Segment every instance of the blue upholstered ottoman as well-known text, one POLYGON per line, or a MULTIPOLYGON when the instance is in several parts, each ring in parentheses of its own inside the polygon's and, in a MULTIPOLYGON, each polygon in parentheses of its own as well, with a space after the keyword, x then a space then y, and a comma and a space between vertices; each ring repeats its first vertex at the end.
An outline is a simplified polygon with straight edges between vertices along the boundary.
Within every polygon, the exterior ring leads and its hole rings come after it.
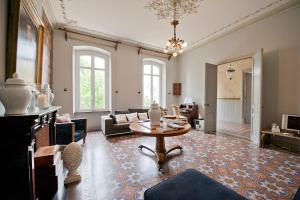
POLYGON ((294 200, 300 200, 300 189, 299 187, 293 199, 294 200))
POLYGON ((192 169, 188 169, 170 178, 146 190, 144 194, 144 200, 246 200, 246 199, 234 191, 221 184, 196 170, 192 169))

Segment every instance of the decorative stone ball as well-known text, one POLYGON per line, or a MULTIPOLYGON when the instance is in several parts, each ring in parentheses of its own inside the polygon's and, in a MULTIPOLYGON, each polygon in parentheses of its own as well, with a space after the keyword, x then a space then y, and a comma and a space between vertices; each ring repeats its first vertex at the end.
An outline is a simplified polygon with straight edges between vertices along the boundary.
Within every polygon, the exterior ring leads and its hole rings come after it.
POLYGON ((74 142, 71 143, 65 147, 65 148, 62 155, 63 163, 64 167, 68 169, 69 171, 70 172, 75 171, 80 165, 82 161, 82 155, 83 151, 81 146, 78 144, 74 142))

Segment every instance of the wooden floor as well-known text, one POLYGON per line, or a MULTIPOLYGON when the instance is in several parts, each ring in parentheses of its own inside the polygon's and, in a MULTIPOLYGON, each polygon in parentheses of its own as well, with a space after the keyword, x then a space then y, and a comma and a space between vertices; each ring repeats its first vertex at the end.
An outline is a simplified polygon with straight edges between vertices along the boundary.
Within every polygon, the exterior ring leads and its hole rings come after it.
POLYGON ((244 124, 232 122, 221 121, 217 121, 217 133, 222 134, 223 134, 227 135, 244 139, 250 139, 250 124, 244 124))
POLYGON ((206 134, 196 131, 192 131, 184 135, 171 138, 166 138, 166 144, 167 148, 175 144, 180 144, 183 148, 183 152, 173 152, 171 158, 165 165, 165 174, 158 172, 155 160, 151 153, 146 151, 142 152, 138 149, 138 145, 142 144, 154 147, 155 143, 154 138, 131 135, 114 137, 107 139, 99 132, 92 133, 88 134, 86 143, 83 147, 84 151, 80 172, 82 176, 82 181, 77 184, 69 185, 67 189, 66 199, 75 200, 112 200, 142 200, 144 191, 148 188, 171 176, 175 175, 187 168, 193 168, 198 170, 250 199, 292 199, 300 182, 300 156, 284 152, 280 152, 268 149, 262 149, 255 146, 248 141, 236 139, 219 135, 206 134))

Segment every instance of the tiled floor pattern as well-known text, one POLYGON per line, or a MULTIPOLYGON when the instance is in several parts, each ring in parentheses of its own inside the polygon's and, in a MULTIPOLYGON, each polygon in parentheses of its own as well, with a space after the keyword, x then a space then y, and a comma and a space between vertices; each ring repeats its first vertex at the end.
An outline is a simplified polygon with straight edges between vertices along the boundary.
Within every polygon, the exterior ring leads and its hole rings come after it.
POLYGON ((250 139, 250 124, 243 124, 231 122, 221 121, 217 121, 217 133, 225 134, 227 135, 239 137, 239 138, 250 139))
POLYGON ((155 160, 151 153, 146 151, 142 152, 138 149, 139 144, 144 144, 154 148, 156 139, 149 137, 143 137, 135 135, 120 136, 107 139, 99 132, 89 134, 84 149, 84 153, 83 160, 80 171, 82 176, 82 180, 79 184, 70 185, 67 190, 67 198, 73 200, 77 199, 88 200, 108 200, 112 199, 119 200, 130 200, 134 199, 139 200, 143 200, 143 191, 167 178, 176 174, 188 168, 193 168, 200 171, 250 199, 292 199, 300 182, 300 156, 272 150, 259 148, 246 141, 218 135, 217 136, 195 131, 192 131, 184 135, 165 139, 167 148, 175 144, 180 144, 184 148, 183 152, 179 155, 179 151, 171 154, 171 158, 164 166, 166 173, 162 174, 158 172, 155 160))

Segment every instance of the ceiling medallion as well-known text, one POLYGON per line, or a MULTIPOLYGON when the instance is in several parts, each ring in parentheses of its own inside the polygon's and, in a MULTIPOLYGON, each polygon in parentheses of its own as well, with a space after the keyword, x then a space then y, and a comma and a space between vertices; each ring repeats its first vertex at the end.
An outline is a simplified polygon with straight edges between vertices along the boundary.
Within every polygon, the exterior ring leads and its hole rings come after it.
POLYGON ((174 33, 173 37, 169 39, 164 50, 165 53, 172 53, 172 54, 175 58, 178 54, 183 52, 183 48, 187 46, 187 44, 184 40, 177 38, 176 33, 176 27, 179 23, 179 19, 186 15, 192 14, 197 12, 197 8, 199 7, 199 3, 203 0, 153 0, 148 3, 145 7, 149 9, 150 11, 154 12, 158 19, 170 19, 172 20, 171 24, 174 28, 174 33))

